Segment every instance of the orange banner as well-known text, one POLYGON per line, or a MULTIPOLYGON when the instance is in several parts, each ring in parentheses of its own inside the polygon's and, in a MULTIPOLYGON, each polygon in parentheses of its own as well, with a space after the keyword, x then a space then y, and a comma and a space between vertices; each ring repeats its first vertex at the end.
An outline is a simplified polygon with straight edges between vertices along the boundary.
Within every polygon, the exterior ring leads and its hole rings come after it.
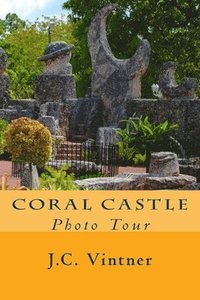
POLYGON ((33 299, 71 299, 75 300, 82 299, 92 300, 97 299, 153 299, 157 300, 164 299, 179 299, 183 300, 198 299, 199 291, 199 274, 200 262, 199 258, 200 246, 200 233, 125 233, 120 232, 116 234, 108 233, 60 233, 56 234, 48 233, 0 233, 1 247, 0 246, 1 284, 0 295, 1 299, 18 299, 22 300, 33 299), (50 253, 53 257, 53 264, 50 269, 50 253), (150 265, 147 265, 147 258, 151 258, 150 265), (135 264, 131 264, 131 258, 135 260, 135 264), (90 256, 94 262, 92 263, 90 256))
POLYGON ((3 232, 140 232, 196 232, 200 231, 200 221, 199 214, 200 210, 199 191, 17 191, 13 192, 9 191, 2 191, 0 194, 0 231, 3 232))

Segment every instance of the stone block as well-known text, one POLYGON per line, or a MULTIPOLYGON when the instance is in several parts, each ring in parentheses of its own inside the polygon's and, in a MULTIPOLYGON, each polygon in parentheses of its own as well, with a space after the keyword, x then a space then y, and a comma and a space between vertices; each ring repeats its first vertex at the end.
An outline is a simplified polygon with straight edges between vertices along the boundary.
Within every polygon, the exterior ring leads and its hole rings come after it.
POLYGON ((119 137, 116 132, 117 130, 117 128, 109 127, 100 127, 97 132, 96 139, 96 145, 116 145, 119 141, 120 138, 119 137))
POLYGON ((53 116, 43 116, 39 118, 38 121, 40 122, 47 127, 48 127, 48 128, 50 131, 52 135, 57 135, 59 132, 58 120, 57 122, 53 116))
POLYGON ((73 75, 42 75, 37 77, 34 85, 35 93, 35 97, 40 103, 51 102, 62 102, 66 99, 76 98, 76 87, 75 80, 73 75))
POLYGON ((9 89, 10 81, 8 76, 6 75, 4 75, 0 74, 0 109, 5 107, 6 108, 8 104, 9 98, 9 89))
POLYGON ((85 141, 89 138, 96 139, 96 134, 99 127, 102 126, 102 110, 103 108, 101 99, 97 97, 94 97, 90 98, 81 98, 77 99, 77 101, 72 113, 70 121, 70 140, 77 141, 85 141))
POLYGON ((149 174, 152 176, 158 176, 162 177, 173 176, 178 176, 180 173, 178 159, 176 154, 175 153, 167 152, 158 152, 156 153, 152 153, 151 156, 149 171, 149 174))

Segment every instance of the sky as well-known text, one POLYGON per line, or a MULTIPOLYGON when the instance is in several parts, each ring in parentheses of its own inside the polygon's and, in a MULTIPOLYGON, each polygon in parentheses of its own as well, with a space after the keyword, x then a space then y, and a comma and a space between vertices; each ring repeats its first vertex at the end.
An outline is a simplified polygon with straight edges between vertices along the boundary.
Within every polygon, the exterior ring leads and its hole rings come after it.
POLYGON ((36 19, 37 18, 43 16, 41 15, 48 16, 61 16, 61 14, 66 14, 66 10, 62 10, 62 6, 65 1, 63 0, 0 0, 0 19, 4 19, 7 13, 16 13, 20 18, 24 20, 35 21, 36 19))

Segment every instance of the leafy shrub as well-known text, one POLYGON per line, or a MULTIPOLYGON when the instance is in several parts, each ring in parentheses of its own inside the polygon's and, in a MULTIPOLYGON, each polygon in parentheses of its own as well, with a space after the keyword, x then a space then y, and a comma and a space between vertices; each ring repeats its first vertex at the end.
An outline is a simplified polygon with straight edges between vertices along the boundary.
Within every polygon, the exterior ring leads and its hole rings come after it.
POLYGON ((134 165, 141 165, 139 166, 144 165, 145 165, 146 159, 146 152, 145 154, 137 153, 133 159, 134 163, 134 165))
POLYGON ((45 172, 41 174, 40 181, 40 189, 51 190, 77 190, 78 188, 74 183, 74 174, 67 174, 68 169, 68 165, 64 165, 58 170, 46 165, 45 172))
POLYGON ((20 162, 29 163, 30 177, 31 181, 30 184, 30 188, 32 188, 32 164, 37 166, 41 166, 45 164, 45 162, 49 160, 51 156, 52 148, 52 138, 49 129, 39 122, 25 117, 23 117, 13 121, 8 127, 8 129, 5 135, 6 142, 6 146, 8 151, 11 155, 13 161, 20 162))
POLYGON ((5 133, 8 126, 8 125, 7 121, 6 121, 2 119, 0 119, 0 155, 4 153, 5 147, 5 133))
POLYGON ((47 127, 46 127, 39 122, 25 117, 23 117, 13 121, 9 126, 5 136, 6 140, 7 150, 11 153, 13 161, 18 161, 27 163, 31 163, 37 166, 44 165, 46 161, 48 161, 51 155, 52 147, 52 140, 50 132, 47 127))
POLYGON ((136 117, 134 116, 125 121, 121 121, 125 123, 125 128, 119 129, 117 133, 121 140, 118 142, 119 148, 119 154, 122 162, 132 164, 139 160, 143 161, 149 158, 150 152, 155 151, 172 151, 177 152, 180 145, 170 134, 178 128, 178 124, 171 124, 167 121, 159 124, 153 123, 150 122, 148 116, 144 117, 136 117))
POLYGON ((97 172, 93 171, 94 172, 90 171, 92 172, 88 172, 82 175, 76 176, 76 179, 80 180, 92 178, 103 177, 106 176, 101 173, 102 172, 95 171, 97 172))

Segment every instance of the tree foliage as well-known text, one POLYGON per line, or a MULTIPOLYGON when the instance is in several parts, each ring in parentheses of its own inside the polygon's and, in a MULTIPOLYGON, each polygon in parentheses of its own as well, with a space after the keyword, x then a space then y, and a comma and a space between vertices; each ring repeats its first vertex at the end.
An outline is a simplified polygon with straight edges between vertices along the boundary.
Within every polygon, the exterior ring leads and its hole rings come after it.
MULTIPOLYGON (((62 40, 70 44, 76 44, 76 42, 72 35, 72 29, 74 26, 71 22, 67 22, 65 18, 61 19, 44 17, 42 21, 38 20, 34 23, 20 21, 25 25, 18 26, 14 26, 14 22, 10 27, 10 31, 5 31, 5 28, 0 40, 0 47, 4 48, 8 56, 8 63, 7 72, 10 77, 11 85, 10 96, 14 99, 25 99, 34 97, 33 87, 33 83, 37 75, 42 74, 42 64, 37 60, 39 56, 43 55, 45 49, 48 44, 48 29, 51 23, 52 41, 62 40)), ((0 23, 0 31, 1 29, 1 21, 0 23)))
POLYGON ((0 36, 4 36, 8 34, 12 33, 19 29, 24 27, 25 25, 25 21, 21 20, 17 15, 18 14, 12 13, 8 13, 5 18, 6 19, 2 20, 0 18, 0 36))
POLYGON ((99 9, 110 2, 114 2, 118 4, 119 8, 116 13, 109 18, 107 29, 109 41, 113 52, 118 58, 126 58, 132 56, 138 45, 139 39, 144 38, 149 40, 152 50, 150 65, 147 73, 143 80, 142 90, 143 92, 143 97, 152 97, 151 85, 157 82, 161 65, 168 60, 176 61, 179 65, 177 72, 178 80, 185 76, 200 78, 200 16, 200 7, 199 0, 183 1, 185 0, 144 0, 146 1, 137 0, 133 1, 129 0, 114 0, 110 1, 102 0, 95 0, 91 1, 85 0, 69 0, 64 3, 63 7, 70 10, 70 18, 76 25, 74 32, 75 38, 79 40, 80 51, 77 56, 79 57, 79 65, 75 67, 75 72, 78 72, 77 67, 81 68, 79 81, 82 86, 82 93, 86 85, 90 83, 91 67, 89 53, 87 47, 87 35, 88 27, 93 17, 99 9))
POLYGON ((185 76, 200 78, 200 9, 199 0, 184 1, 182 0, 158 0, 160 1, 148 0, 143 1, 139 0, 132 1, 130 0, 95 0, 91 1, 85 0, 69 0, 64 3, 63 7, 67 9, 69 13, 68 21, 64 18, 60 20, 56 18, 44 18, 33 23, 21 20, 16 14, 8 14, 4 20, 0 20, 0 47, 4 48, 9 57, 7 71, 11 80, 11 96, 13 99, 28 98, 34 98, 33 87, 34 78, 42 72, 42 64, 37 61, 37 58, 43 54, 44 50, 48 43, 48 27, 52 23, 52 41, 61 40, 75 45, 71 61, 76 79, 77 83, 78 96, 84 96, 91 79, 91 61, 87 44, 87 36, 88 28, 92 19, 98 10, 109 2, 116 2, 119 6, 118 10, 109 17, 107 29, 108 37, 112 50, 116 57, 121 58, 127 58, 132 56, 136 49, 141 38, 147 38, 151 45, 152 50, 150 64, 147 72, 142 81, 142 97, 152 97, 151 85, 158 82, 160 68, 165 61, 172 60, 177 62, 179 66, 177 72, 177 82, 185 76))

